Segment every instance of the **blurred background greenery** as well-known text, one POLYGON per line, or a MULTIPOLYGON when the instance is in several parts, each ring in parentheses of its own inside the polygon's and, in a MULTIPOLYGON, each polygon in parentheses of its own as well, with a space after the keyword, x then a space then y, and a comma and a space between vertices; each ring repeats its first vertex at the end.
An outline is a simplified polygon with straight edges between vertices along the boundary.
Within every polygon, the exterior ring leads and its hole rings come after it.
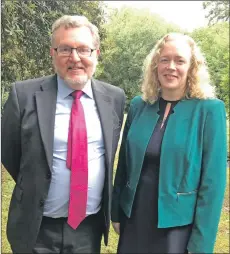
MULTIPOLYGON (((140 93, 140 84, 142 77, 142 68, 144 59, 159 39, 168 32, 179 32, 187 34, 194 38, 205 55, 209 70, 212 84, 216 89, 218 98, 225 102, 228 118, 229 116, 229 1, 203 1, 203 5, 209 25, 205 27, 195 29, 190 33, 175 25, 167 22, 162 17, 147 10, 140 10, 126 7, 118 9, 110 9, 103 1, 45 0, 16 0, 12 1, 5 0, 1 2, 1 60, 2 65, 1 72, 1 94, 2 110, 9 93, 12 82, 53 74, 52 62, 49 56, 51 26, 54 20, 65 14, 73 14, 84 15, 99 28, 101 39, 101 54, 95 77, 124 89, 127 97, 126 111, 128 109, 130 100, 136 95, 140 93)), ((4 168, 2 169, 2 253, 10 253, 11 250, 5 234, 8 209, 14 182, 4 168)), ((229 253, 229 183, 228 181, 215 249, 215 253, 229 253)), ((118 239, 111 227, 111 231, 108 247, 102 246, 102 253, 115 253, 118 239)), ((228 142, 229 140, 229 129, 228 131, 228 142)), ((197 14, 194 13, 194 20, 197 14)))

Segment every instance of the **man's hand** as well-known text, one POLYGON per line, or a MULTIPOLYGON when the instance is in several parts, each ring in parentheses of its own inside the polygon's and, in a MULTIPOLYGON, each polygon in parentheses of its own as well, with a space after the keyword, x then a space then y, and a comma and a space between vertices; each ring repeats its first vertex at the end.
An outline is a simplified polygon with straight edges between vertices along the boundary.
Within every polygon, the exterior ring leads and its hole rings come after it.
POLYGON ((120 234, 120 223, 118 223, 112 222, 113 227, 115 231, 119 236, 120 234))

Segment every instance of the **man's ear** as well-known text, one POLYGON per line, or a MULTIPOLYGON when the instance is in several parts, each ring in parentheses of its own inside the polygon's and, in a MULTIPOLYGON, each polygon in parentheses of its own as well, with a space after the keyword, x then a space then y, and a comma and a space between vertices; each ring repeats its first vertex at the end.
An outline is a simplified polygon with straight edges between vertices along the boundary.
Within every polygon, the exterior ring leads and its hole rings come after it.
POLYGON ((96 52, 97 57, 101 56, 100 55, 100 49, 97 49, 96 52))
POLYGON ((53 56, 54 54, 54 49, 52 48, 50 48, 50 56, 53 56))

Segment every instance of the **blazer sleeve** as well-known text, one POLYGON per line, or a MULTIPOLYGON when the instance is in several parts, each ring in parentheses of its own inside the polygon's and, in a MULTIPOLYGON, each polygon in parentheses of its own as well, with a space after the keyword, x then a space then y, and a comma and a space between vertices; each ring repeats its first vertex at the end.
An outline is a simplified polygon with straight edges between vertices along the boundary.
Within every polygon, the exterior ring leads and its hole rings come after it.
POLYGON ((209 109, 206 118, 203 134, 203 147, 200 189, 199 188, 194 221, 191 236, 188 243, 188 251, 192 253, 212 253, 214 246, 223 203, 226 183, 227 153, 226 128, 226 114, 224 104, 221 100, 213 100, 209 105, 209 109))
POLYGON ((4 106, 4 112, 2 118, 2 135, 1 142, 2 154, 1 152, 2 159, 2 163, 11 176, 16 181, 18 174, 20 166, 21 150, 20 125, 21 127, 20 120, 20 112, 18 98, 15 84, 13 84, 12 89, 7 101, 4 106))

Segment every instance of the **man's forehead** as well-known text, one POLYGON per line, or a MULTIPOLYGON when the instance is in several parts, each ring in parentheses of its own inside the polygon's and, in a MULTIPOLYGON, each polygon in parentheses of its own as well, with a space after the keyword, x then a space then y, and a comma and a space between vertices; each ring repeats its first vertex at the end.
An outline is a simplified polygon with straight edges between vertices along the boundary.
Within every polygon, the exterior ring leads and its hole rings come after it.
POLYGON ((80 27, 70 28, 61 27, 56 30, 54 34, 54 38, 56 42, 69 41, 73 42, 92 43, 93 41, 93 37, 91 32, 89 28, 84 26, 80 27))

